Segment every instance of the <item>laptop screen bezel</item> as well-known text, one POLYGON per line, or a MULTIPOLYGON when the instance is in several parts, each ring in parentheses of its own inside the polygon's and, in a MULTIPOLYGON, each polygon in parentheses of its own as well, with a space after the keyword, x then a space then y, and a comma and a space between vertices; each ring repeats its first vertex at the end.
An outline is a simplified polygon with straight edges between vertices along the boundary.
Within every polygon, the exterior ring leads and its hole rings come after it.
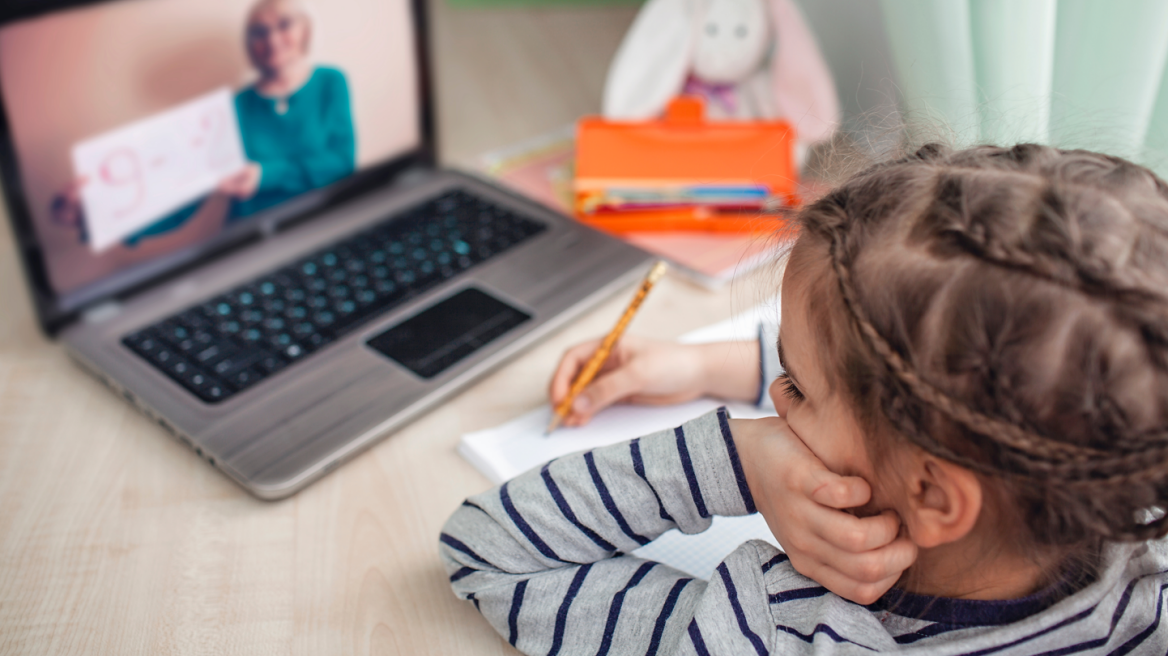
MULTIPOLYGON (((409 0, 414 32, 418 109, 418 146, 384 162, 359 171, 339 182, 305 194, 228 230, 211 240, 131 267, 66 293, 58 293, 50 283, 44 251, 38 237, 21 179, 19 162, 11 132, 2 90, 0 88, 0 180, 15 244, 40 328, 51 337, 79 318, 87 308, 130 296, 139 291, 201 265, 254 241, 271 235, 281 226, 312 220, 361 194, 389 184, 404 171, 435 167, 436 145, 425 0, 409 0)), ((11 23, 74 8, 119 2, 123 0, 0 0, 0 30, 11 23)))

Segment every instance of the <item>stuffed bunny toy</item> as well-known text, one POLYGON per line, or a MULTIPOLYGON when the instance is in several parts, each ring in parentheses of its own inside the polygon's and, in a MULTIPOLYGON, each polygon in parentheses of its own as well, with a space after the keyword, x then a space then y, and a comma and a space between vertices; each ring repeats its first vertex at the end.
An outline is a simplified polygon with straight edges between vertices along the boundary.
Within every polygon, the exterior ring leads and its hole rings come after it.
POLYGON ((795 126, 801 149, 831 136, 839 120, 839 104, 831 74, 804 19, 791 0, 648 0, 637 16, 613 60, 604 89, 603 111, 606 118, 618 120, 643 120, 660 116, 670 100, 680 94, 704 97, 707 117, 716 120, 785 118, 795 126))

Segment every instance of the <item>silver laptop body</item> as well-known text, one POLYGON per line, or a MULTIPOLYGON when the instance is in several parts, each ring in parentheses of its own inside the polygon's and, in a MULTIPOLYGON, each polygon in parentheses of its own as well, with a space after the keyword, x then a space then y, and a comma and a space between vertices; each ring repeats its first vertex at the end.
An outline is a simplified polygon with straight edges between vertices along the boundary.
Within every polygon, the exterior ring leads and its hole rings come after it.
MULTIPOLYGON (((52 293, 46 294, 36 259, 21 251, 43 327, 59 338, 78 362, 222 472, 259 498, 276 499, 290 495, 428 410, 644 273, 651 258, 644 252, 586 227, 543 206, 468 175, 436 170, 423 158, 397 170, 381 184, 330 203, 284 228, 276 221, 259 222, 248 242, 204 254, 195 265, 161 271, 155 280, 96 298, 79 308, 54 309, 52 293), (128 335, 408 210, 457 188, 544 225, 546 229, 509 250, 365 322, 359 328, 220 403, 206 403, 122 343, 128 335), (465 355, 426 378, 377 349, 378 339, 418 317, 444 322, 461 315, 459 301, 469 289, 524 318, 507 331, 484 339, 472 328, 446 340, 451 343, 426 346, 438 357, 457 349, 465 355)), ((5 144, 3 168, 15 230, 21 241, 35 240, 20 193, 13 193, 15 157, 5 144)), ((419 150, 433 154, 432 135, 423 130, 427 143, 419 150)), ((430 106, 423 94, 423 115, 428 122, 430 106)), ((422 1, 413 3, 421 27, 422 1)))

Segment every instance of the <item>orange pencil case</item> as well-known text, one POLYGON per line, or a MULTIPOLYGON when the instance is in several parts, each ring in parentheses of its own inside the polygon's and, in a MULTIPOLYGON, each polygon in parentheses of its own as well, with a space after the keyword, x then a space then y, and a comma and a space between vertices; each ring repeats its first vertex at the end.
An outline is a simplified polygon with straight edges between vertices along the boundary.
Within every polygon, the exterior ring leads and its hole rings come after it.
POLYGON ((580 220, 608 232, 658 231, 770 232, 781 219, 774 211, 779 206, 793 207, 799 203, 797 170, 794 161, 794 130, 786 121, 705 121, 702 99, 681 96, 673 101, 661 119, 639 122, 608 121, 598 117, 586 117, 577 124, 575 187, 575 213, 580 220), (766 190, 768 210, 712 208, 698 204, 610 210, 600 200, 614 189, 678 189, 690 187, 713 188, 723 187, 760 187, 766 190))

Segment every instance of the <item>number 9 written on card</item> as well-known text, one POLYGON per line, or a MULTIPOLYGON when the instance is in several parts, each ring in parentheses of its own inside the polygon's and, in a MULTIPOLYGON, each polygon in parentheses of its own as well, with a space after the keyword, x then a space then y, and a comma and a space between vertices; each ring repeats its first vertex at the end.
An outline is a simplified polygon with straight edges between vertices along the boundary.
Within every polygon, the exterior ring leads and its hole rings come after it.
POLYGON ((132 122, 79 142, 73 146, 72 155, 75 178, 87 180, 80 190, 91 250, 96 253, 103 251, 178 209, 212 192, 222 180, 240 171, 246 164, 230 89, 224 87, 167 110, 132 122))

